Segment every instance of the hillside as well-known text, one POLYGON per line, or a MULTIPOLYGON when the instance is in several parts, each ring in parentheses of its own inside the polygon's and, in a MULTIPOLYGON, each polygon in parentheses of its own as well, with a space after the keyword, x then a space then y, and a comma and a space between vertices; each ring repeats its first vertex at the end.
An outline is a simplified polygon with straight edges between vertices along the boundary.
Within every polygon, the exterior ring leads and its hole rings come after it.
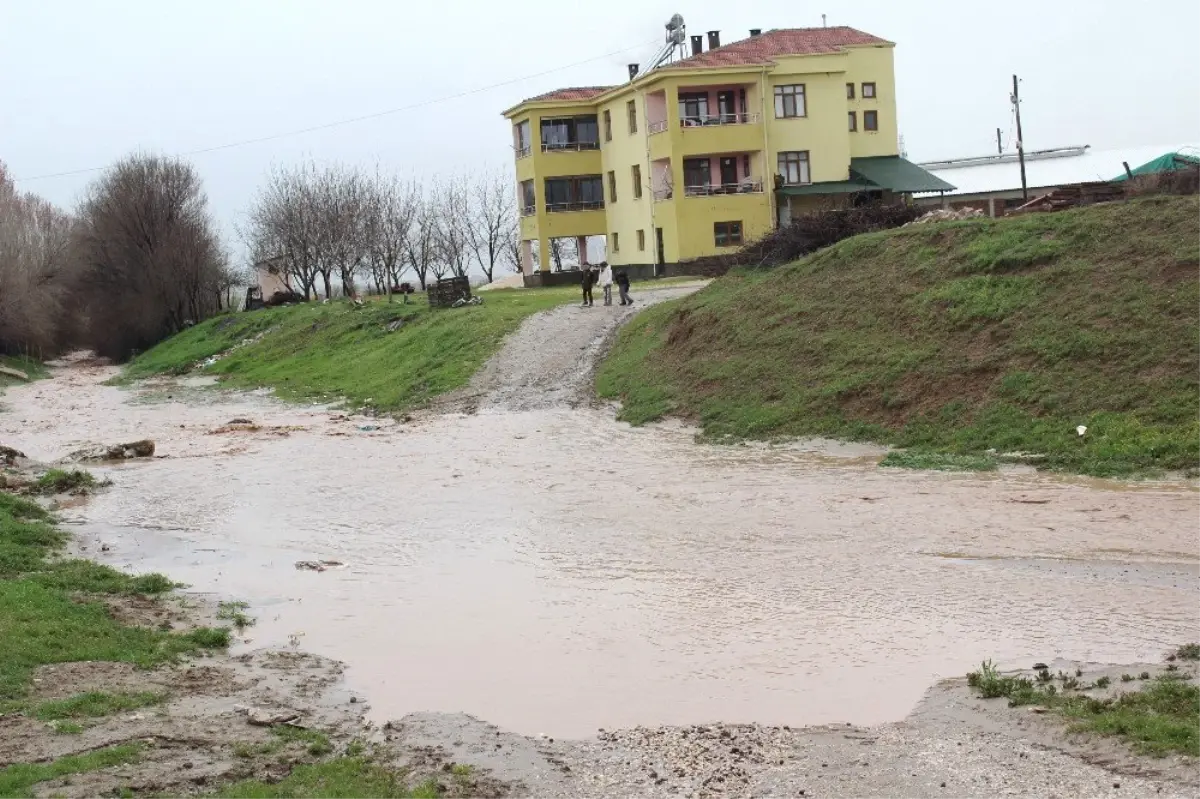
POLYGON ((1200 341, 1200 205, 1195 197, 1153 197, 1124 203, 1010 218, 921 225, 855 237, 781 269, 732 273, 687 299, 650 309, 624 330, 596 380, 600 395, 623 400, 622 418, 637 424, 671 414, 697 421, 710 438, 766 438, 820 435, 893 444, 911 450, 889 460, 917 465, 964 464, 986 469, 995 463, 989 452, 1032 454, 1040 467, 1103 475, 1196 468, 1200 460, 1200 341))
POLYGON ((416 407, 435 396, 462 387, 524 319, 532 313, 574 300, 578 291, 571 289, 489 291, 484 305, 453 309, 430 309, 423 297, 407 305, 375 298, 357 310, 346 300, 327 304, 314 303, 218 316, 185 330, 135 358, 122 373, 125 380, 200 370, 220 377, 223 384, 233 387, 273 387, 283 397, 344 399, 348 405, 392 412, 416 407), (218 354, 223 357, 205 366, 202 362, 218 354), (399 320, 399 329, 389 330, 389 325, 399 320))

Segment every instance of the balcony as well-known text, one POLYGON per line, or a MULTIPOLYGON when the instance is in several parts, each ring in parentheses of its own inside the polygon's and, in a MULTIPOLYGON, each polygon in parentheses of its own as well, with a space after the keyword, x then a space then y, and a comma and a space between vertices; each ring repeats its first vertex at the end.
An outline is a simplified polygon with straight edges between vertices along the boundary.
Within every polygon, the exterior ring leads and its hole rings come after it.
POLYGON ((528 216, 532 216, 536 214, 536 206, 531 204, 529 205, 523 205, 520 209, 520 216, 524 217, 528 216))
POLYGON ((753 194, 763 194, 763 180, 756 178, 748 178, 735 183, 706 184, 688 185, 684 187, 684 196, 691 197, 722 195, 753 194))
POLYGON ((525 146, 523 147, 515 148, 515 157, 517 161, 523 158, 528 157, 531 153, 533 149, 529 146, 525 146))
POLYGON ((546 210, 549 213, 556 213, 586 211, 603 210, 604 206, 604 201, 577 201, 575 202, 547 203, 546 210))
POLYGON ((718 125, 735 125, 756 124, 760 122, 760 114, 755 112, 747 113, 724 113, 712 115, 698 115, 681 117, 681 125, 686 128, 703 127, 718 125))
POLYGON ((648 135, 653 135, 664 132, 668 129, 668 122, 664 120, 648 123, 648 135))
POLYGON ((542 145, 542 152, 546 153, 553 152, 575 152, 599 150, 600 146, 598 141, 569 141, 565 142, 544 142, 542 145))

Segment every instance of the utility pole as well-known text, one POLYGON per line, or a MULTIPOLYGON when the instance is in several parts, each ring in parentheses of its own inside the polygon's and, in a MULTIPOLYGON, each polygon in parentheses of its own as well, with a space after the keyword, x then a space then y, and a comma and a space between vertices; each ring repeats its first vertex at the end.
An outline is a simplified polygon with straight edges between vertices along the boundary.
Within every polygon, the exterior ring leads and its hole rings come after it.
POLYGON ((1020 114, 1018 80, 1018 76, 1013 74, 1013 89, 1011 97, 1011 101, 1015 110, 1016 127, 1017 147, 1020 165, 1021 180, 1023 199, 1028 202, 1028 194, 1026 174, 1024 154, 1024 145, 1020 114))
POLYGON ((996 135, 997 147, 998 155, 1003 155, 1003 150, 1001 134, 1001 129, 998 127, 996 130, 996 135))

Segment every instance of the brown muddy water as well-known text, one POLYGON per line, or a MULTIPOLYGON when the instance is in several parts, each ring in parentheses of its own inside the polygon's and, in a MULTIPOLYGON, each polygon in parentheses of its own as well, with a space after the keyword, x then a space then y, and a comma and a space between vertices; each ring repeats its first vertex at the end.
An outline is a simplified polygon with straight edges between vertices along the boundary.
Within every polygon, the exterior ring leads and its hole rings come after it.
POLYGON ((519 732, 572 738, 603 728, 722 721, 801 725, 843 721, 870 724, 902 718, 936 678, 961 675, 987 657, 1020 668, 1057 657, 1096 662, 1157 661, 1168 647, 1200 637, 1200 495, 1193 484, 1120 484, 1019 473, 986 476, 879 470, 869 449, 698 446, 680 425, 632 430, 601 410, 546 410, 435 417, 404 425, 279 403, 267 397, 162 383, 130 391, 100 385, 113 371, 81 362, 57 371, 54 379, 8 390, 0 402, 0 441, 48 461, 86 443, 154 438, 161 458, 105 470, 116 486, 64 512, 91 554, 132 569, 164 571, 197 591, 248 601, 257 620, 244 647, 286 643, 346 662, 349 687, 368 698, 377 721, 421 710, 464 711, 519 732), (345 569, 297 571, 296 560, 343 560, 345 569), (234 417, 251 418, 261 430, 212 432, 234 417))

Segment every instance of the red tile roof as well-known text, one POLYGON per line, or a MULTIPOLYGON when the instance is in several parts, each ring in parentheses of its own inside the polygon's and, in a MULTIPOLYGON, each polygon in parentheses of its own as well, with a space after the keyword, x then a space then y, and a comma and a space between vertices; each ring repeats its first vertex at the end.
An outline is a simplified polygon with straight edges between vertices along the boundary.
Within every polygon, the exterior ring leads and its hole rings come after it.
MULTIPOLYGON (((831 27, 770 30, 760 35, 731 43, 673 63, 663 65, 660 69, 714 68, 765 64, 780 56, 837 53, 843 46, 891 44, 889 41, 849 27, 831 27)), ((617 87, 613 86, 563 88, 526 99, 520 103, 559 101, 581 101, 591 99, 617 87)))
POLYGON ((835 53, 845 46, 860 45, 891 44, 888 41, 849 27, 832 27, 770 30, 758 36, 737 41, 670 64, 663 65, 662 69, 708 68, 765 64, 779 56, 835 53))
POLYGON ((588 100, 614 88, 614 86, 596 86, 592 87, 571 87, 556 90, 526 99, 522 102, 551 101, 571 101, 588 100))

